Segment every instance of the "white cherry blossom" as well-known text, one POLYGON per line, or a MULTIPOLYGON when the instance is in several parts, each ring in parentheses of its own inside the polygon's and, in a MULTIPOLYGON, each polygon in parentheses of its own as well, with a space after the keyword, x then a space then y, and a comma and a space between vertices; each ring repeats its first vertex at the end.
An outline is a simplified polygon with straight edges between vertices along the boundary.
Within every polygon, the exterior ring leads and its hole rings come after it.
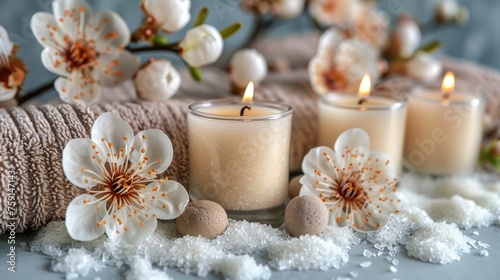
POLYGON ((191 4, 191 0, 141 0, 141 7, 147 16, 146 23, 154 30, 161 30, 165 32, 172 33, 180 30, 188 24, 191 18, 190 10, 191 4))
POLYGON ((319 24, 323 26, 335 26, 346 29, 353 27, 355 20, 357 16, 361 11, 362 7, 362 2, 359 0, 310 0, 309 7, 309 11, 313 19, 319 24))
POLYGON ((364 41, 359 38, 345 38, 343 34, 334 28, 330 28, 321 37, 319 42, 318 53, 312 59, 309 64, 309 76, 311 84, 316 93, 323 95, 333 91, 356 92, 362 79, 365 74, 369 73, 374 80, 378 80, 380 73, 377 67, 379 52, 371 43, 364 41))
POLYGON ((88 105, 99 99, 104 87, 113 87, 120 84, 124 81, 130 79, 139 67, 139 60, 123 48, 128 45, 130 38, 130 32, 124 20, 117 14, 113 12, 101 12, 93 16, 90 6, 84 0, 54 0, 53 5, 53 15, 45 12, 38 12, 31 18, 31 28, 38 41, 44 48, 41 56, 43 65, 50 71, 60 76, 56 81, 54 85, 62 100, 68 103, 88 105))
POLYGON ((330 212, 329 224, 336 224, 340 226, 349 226, 359 231, 366 232, 378 230, 386 224, 391 213, 398 213, 397 206, 400 201, 396 192, 396 171, 387 154, 370 150, 370 141, 367 133, 361 129, 350 129, 340 135, 336 142, 333 150, 328 147, 318 147, 311 150, 305 157, 302 164, 302 170, 305 174, 300 180, 302 187, 299 195, 312 195, 321 198, 330 212))
POLYGON ((68 205, 66 213, 66 225, 69 235, 74 239, 82 241, 94 240, 105 233, 113 241, 122 246, 139 244, 152 234, 157 225, 157 219, 174 219, 183 212, 189 200, 188 194, 182 185, 167 178, 157 180, 157 175, 163 173, 172 162, 173 152, 171 141, 163 132, 157 129, 151 129, 139 132, 135 137, 130 126, 113 113, 104 113, 94 123, 91 133, 91 139, 74 139, 69 141, 64 149, 62 163, 67 179, 77 187, 84 189, 88 192, 77 197, 68 205))
POLYGON ((426 53, 420 52, 413 57, 405 63, 405 74, 413 79, 423 81, 431 81, 435 80, 441 76, 443 67, 442 62, 438 59, 426 53))
POLYGON ((10 40, 7 32, 4 27, 0 26, 0 101, 6 101, 14 98, 19 88, 24 82, 27 70, 23 62, 19 59, 14 56, 16 49, 14 45, 10 40))

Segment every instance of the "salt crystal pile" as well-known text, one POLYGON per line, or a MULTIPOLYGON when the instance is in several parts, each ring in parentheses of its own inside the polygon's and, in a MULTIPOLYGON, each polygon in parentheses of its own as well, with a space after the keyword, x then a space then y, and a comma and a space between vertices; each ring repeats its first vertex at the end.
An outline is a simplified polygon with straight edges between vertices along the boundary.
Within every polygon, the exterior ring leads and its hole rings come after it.
POLYGON ((83 248, 73 248, 68 250, 68 253, 64 256, 59 258, 52 263, 52 267, 53 271, 58 272, 66 273, 66 279, 74 279, 87 276, 91 272, 99 271, 104 268, 104 264, 100 262, 90 254, 83 248))
POLYGON ((393 251, 393 245, 400 244, 404 244, 408 239, 411 233, 413 233, 414 229, 417 228, 416 224, 409 218, 403 214, 399 214, 395 215, 391 215, 387 224, 383 229, 378 232, 372 232, 368 233, 368 241, 374 244, 375 248, 379 250, 384 250, 385 247, 393 251))
POLYGON ((364 249, 363 254, 364 257, 368 257, 366 258, 372 257, 373 253, 370 251, 366 249, 364 249))
POLYGON ((458 177, 450 177, 437 182, 437 185, 433 194, 434 197, 449 198, 455 195, 459 195, 463 198, 474 201, 478 205, 487 209, 496 216, 500 215, 500 196, 499 192, 488 190, 492 188, 487 184, 483 184, 477 179, 466 177, 462 178, 458 177))
POLYGON ((348 248, 352 245, 360 244, 361 240, 353 230, 349 227, 340 227, 336 225, 328 225, 326 229, 323 232, 320 237, 328 241, 330 241, 342 247, 348 248))
POLYGON ((168 276, 166 272, 153 268, 150 262, 142 258, 136 256, 131 259, 130 264, 130 270, 125 273, 125 280, 141 280, 145 279, 154 280, 174 280, 169 276, 168 276))
POLYGON ((426 209, 432 219, 436 221, 444 221, 448 223, 455 223, 461 228, 468 229, 472 227, 482 227, 491 225, 495 219, 495 217, 489 210, 477 205, 473 200, 464 199, 459 196, 455 195, 450 199, 439 199, 433 200, 427 205, 426 209))
POLYGON ((334 244, 319 237, 306 235, 298 238, 293 238, 286 242, 280 244, 272 245, 268 250, 270 260, 269 265, 278 270, 289 270, 293 269, 300 270, 327 270, 331 268, 335 268, 337 269, 342 265, 347 262, 349 257, 346 248, 342 248, 334 244))
POLYGON ((457 224, 448 224, 444 222, 442 223, 436 223, 430 226, 418 229, 406 244, 406 248, 408 251, 408 255, 419 259, 423 261, 434 263, 445 264, 454 261, 460 260, 460 255, 470 253, 470 244, 473 245, 476 241, 466 236, 458 229, 457 224))
POLYGON ((260 264, 257 264, 254 258, 247 255, 242 256, 230 256, 225 258, 215 265, 215 271, 223 274, 225 279, 255 280, 262 280, 271 278, 271 270, 269 266, 260 264))
POLYGON ((257 223, 250 223, 246 221, 238 221, 230 220, 228 227, 224 233, 213 241, 213 244, 230 253, 237 254, 243 254, 258 253, 266 250, 267 247, 281 242, 290 237, 279 229, 273 228, 271 226, 257 223))

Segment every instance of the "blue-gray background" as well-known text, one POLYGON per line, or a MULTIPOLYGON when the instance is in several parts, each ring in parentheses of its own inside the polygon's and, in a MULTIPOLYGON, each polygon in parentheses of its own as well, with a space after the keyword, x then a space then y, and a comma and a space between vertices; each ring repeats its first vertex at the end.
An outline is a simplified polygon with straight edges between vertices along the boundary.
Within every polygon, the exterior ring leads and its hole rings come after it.
MULTIPOLYGON (((441 51, 448 55, 474 61, 500 69, 500 0, 461 0, 460 2, 469 8, 471 16, 470 22, 467 26, 459 28, 446 28, 435 31, 425 36, 424 41, 440 38, 444 43, 444 47, 441 51)), ((35 41, 29 26, 31 16, 38 11, 51 11, 51 0, 0 0, 0 25, 4 26, 9 32, 12 40, 21 46, 20 56, 24 59, 30 70, 25 86, 28 89, 35 87, 55 77, 52 73, 45 70, 40 61, 41 46, 35 41)), ((192 14, 196 15, 202 6, 210 7, 211 13, 207 21, 217 27, 224 27, 236 21, 242 21, 245 25, 240 33, 226 41, 226 50, 237 48, 248 35, 253 18, 252 16, 241 11, 238 0, 192 0, 192 14)), ((394 18, 398 14, 407 10, 421 22, 429 21, 433 8, 438 0, 384 0, 379 3, 380 8, 387 11, 394 18)), ((122 16, 128 24, 131 30, 135 29, 140 23, 143 17, 139 4, 140 0, 88 0, 94 10, 113 10, 122 16)), ((312 27, 307 17, 303 16, 273 30, 272 35, 277 36, 293 32, 300 32, 312 27)))

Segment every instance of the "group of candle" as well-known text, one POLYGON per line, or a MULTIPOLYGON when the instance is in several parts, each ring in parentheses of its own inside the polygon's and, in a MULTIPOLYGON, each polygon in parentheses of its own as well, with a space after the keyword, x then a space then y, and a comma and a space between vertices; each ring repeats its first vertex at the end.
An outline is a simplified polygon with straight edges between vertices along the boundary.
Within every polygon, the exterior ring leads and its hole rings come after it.
MULTIPOLYGON (((208 199, 217 202, 230 213, 249 212, 261 213, 284 206, 287 198, 292 112, 291 106, 272 103, 252 102, 253 84, 249 84, 242 101, 209 101, 192 104, 189 108, 188 121, 188 132, 190 155, 190 180, 189 191, 193 200, 208 199)), ((363 128, 370 136, 371 150, 382 151, 390 156, 399 171, 404 166, 412 171, 433 174, 450 174, 470 171, 474 168, 482 135, 482 122, 486 101, 481 97, 454 91, 454 76, 449 72, 444 79, 441 91, 415 91, 400 100, 386 97, 370 96, 371 83, 368 75, 363 79, 357 96, 333 93, 322 97, 319 102, 319 145, 332 147, 337 137, 343 132, 351 128, 363 128)))

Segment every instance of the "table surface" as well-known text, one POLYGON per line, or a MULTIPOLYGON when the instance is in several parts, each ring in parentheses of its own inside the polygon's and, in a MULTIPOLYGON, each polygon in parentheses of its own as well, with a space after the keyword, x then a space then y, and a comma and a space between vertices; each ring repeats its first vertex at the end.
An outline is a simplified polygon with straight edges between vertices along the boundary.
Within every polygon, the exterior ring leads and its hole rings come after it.
MULTIPOLYGON (((362 253, 365 248, 375 252, 372 244, 366 245, 361 244, 353 247, 349 252, 350 257, 348 262, 338 270, 334 269, 327 271, 284 271, 280 272, 274 271, 271 279, 294 279, 298 280, 317 279, 330 279, 338 277, 349 277, 354 280, 349 274, 352 271, 358 271, 357 279, 368 279, 372 280, 385 279, 419 280, 436 279, 444 280, 467 279, 496 280, 500 279, 500 227, 493 226, 487 228, 464 230, 465 234, 479 241, 485 242, 491 246, 488 250, 490 256, 486 257, 479 255, 479 249, 473 249, 471 254, 464 255, 460 261, 444 265, 431 264, 408 257, 405 248, 395 257, 400 261, 396 274, 389 271, 390 263, 386 259, 387 251, 380 257, 365 258, 362 253), (369 260, 373 264, 367 268, 360 268, 359 263, 369 260), (480 232, 478 236, 471 234, 476 230, 480 232)), ((23 247, 16 245, 16 273, 7 270, 8 266, 6 262, 9 245, 5 234, 0 237, 0 279, 4 280, 19 279, 34 279, 35 275, 37 280, 60 279, 65 279, 65 275, 51 271, 51 258, 45 255, 32 253, 27 246, 23 247)), ((90 273, 86 278, 78 278, 92 280, 97 277, 108 280, 123 279, 124 272, 128 270, 127 265, 120 268, 110 267, 98 272, 90 273)), ((169 269, 168 274, 174 279, 197 279, 197 277, 186 275, 174 269, 169 269)), ((28 242, 30 235, 25 233, 16 235, 16 243, 28 242)), ((206 279, 224 279, 221 275, 210 274, 206 279)), ((265 255, 261 255, 256 257, 258 262, 265 262, 265 255)))

